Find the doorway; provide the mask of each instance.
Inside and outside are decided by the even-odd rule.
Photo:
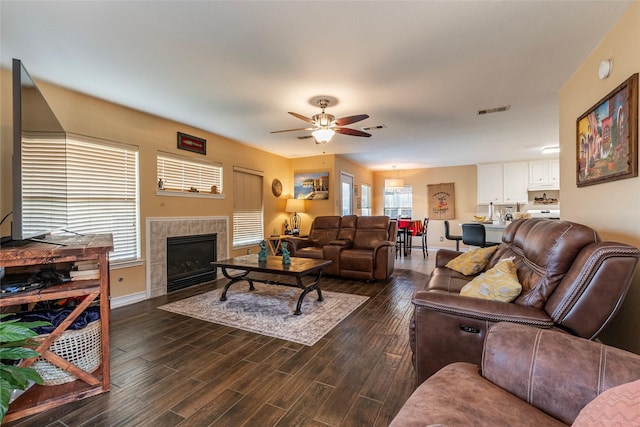
[[[353,175],[348,174],[340,171],[340,184],[341,189],[340,193],[341,197],[341,216],[350,215],[353,213],[353,189],[354,179]]]

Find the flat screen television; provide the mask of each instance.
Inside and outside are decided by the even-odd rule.
[[[13,146],[12,169],[12,215],[11,240],[16,241],[45,237],[52,232],[65,228],[67,223],[66,190],[66,133],[40,91],[20,60],[13,59],[12,69],[13,91]]]

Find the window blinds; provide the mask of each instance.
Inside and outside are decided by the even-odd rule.
[[[56,229],[64,229],[67,225],[66,174],[66,142],[65,138],[23,137],[22,144],[22,227],[25,235],[36,235],[41,232],[49,232]]]
[[[67,139],[67,196],[68,230],[79,234],[112,233],[114,241],[114,252],[110,254],[110,261],[137,259],[140,255],[139,242],[138,149],[132,146],[91,141],[87,138],[74,136]]]
[[[162,178],[164,183],[164,190],[188,191],[192,188],[195,188],[202,192],[210,192],[213,185],[217,186],[218,192],[222,193],[222,166],[218,164],[213,164],[165,154],[159,154],[157,157],[157,179]]]
[[[234,167],[234,203],[233,226],[233,248],[237,247],[256,244],[264,239],[263,232],[263,179],[261,171],[254,171],[238,167]]]

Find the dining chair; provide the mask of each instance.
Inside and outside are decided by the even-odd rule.
[[[462,239],[462,235],[451,235],[450,232],[450,228],[449,221],[445,220],[444,223],[445,234],[445,238],[448,240],[454,240],[456,243],[456,251],[459,251],[459,243]]]
[[[429,257],[428,256],[427,234],[429,219],[428,217],[423,219],[423,223],[421,235],[421,239],[423,254],[423,258]]]
[[[421,245],[423,254],[423,258],[428,257],[427,244],[427,230],[429,219],[425,217],[421,223],[417,221],[413,224],[416,228],[415,233],[412,229],[410,232],[413,232],[415,237],[420,237],[421,241]]]
[[[466,223],[461,225],[462,229],[462,241],[467,245],[472,246],[483,247],[494,246],[499,244],[499,242],[486,242],[486,230],[483,224],[475,223]]]
[[[397,230],[396,241],[396,259],[404,254],[406,257],[406,231],[407,230],[398,228]]]

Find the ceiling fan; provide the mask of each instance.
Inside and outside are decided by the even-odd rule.
[[[360,114],[336,119],[334,115],[332,115],[324,112],[329,104],[329,100],[325,98],[319,98],[317,103],[323,111],[319,114],[317,114],[309,118],[294,112],[288,112],[292,115],[297,118],[313,125],[312,127],[273,131],[270,133],[277,133],[297,131],[311,130],[317,144],[325,143],[329,141],[335,133],[354,136],[365,137],[370,137],[371,134],[359,130],[343,127],[343,126],[358,122],[366,119],[370,116],[366,114]]]

